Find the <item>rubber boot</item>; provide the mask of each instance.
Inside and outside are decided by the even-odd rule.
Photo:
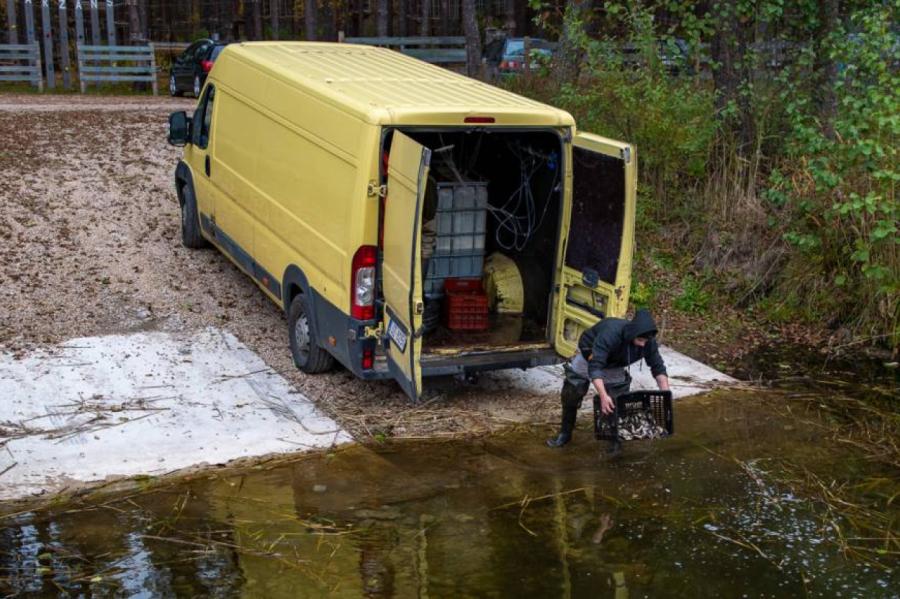
[[[558,448],[568,444],[571,440],[576,422],[578,407],[563,407],[562,412],[561,426],[559,434],[554,438],[548,439],[546,442],[547,446],[553,448]]]

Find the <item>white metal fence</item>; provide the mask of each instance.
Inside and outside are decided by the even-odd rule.
[[[41,56],[39,44],[36,40],[31,44],[0,44],[0,81],[9,82],[29,82],[43,92],[43,79],[41,69]]]

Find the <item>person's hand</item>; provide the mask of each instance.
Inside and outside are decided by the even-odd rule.
[[[612,399],[608,394],[600,395],[601,410],[602,414],[606,415],[610,415],[614,413],[615,409],[615,405]]]

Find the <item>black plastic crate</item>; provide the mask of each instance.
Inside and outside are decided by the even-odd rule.
[[[638,412],[646,412],[651,414],[656,424],[666,430],[666,436],[671,436],[674,432],[672,397],[671,391],[637,391],[625,394],[616,398],[616,413],[608,416],[602,414],[600,410],[599,397],[594,396],[594,427],[596,439],[600,440],[619,441],[618,422],[620,418]]]

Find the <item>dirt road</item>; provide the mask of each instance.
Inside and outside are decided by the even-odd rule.
[[[247,277],[215,250],[186,250],[180,243],[179,212],[172,176],[181,150],[165,144],[168,112],[193,108],[190,100],[139,98],[0,95],[0,306],[0,348],[14,351],[82,336],[154,330],[188,332],[212,325],[230,331],[358,438],[373,436],[437,436],[485,431],[517,421],[556,421],[557,399],[551,394],[529,396],[447,383],[440,398],[423,407],[410,407],[394,382],[364,383],[343,370],[312,377],[298,372],[291,362],[284,316]]]

